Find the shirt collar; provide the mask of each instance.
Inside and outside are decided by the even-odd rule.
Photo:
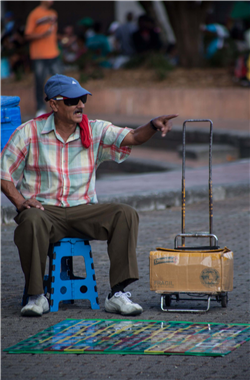
[[[46,120],[46,121],[43,128],[41,132],[41,134],[46,134],[54,130],[55,131],[54,114],[52,113]]]
[[[55,124],[54,119],[54,113],[52,113],[47,119],[41,132],[41,134],[47,134],[51,132],[51,131],[55,131],[54,132],[57,137],[58,135],[56,132]],[[77,125],[75,132],[69,137],[68,142],[71,141],[75,140],[79,138],[80,138],[80,127]]]

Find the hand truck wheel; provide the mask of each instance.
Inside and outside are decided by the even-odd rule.
[[[166,296],[165,294],[165,305],[166,307],[170,307],[171,305],[171,294],[167,294]]]
[[[225,294],[221,294],[221,306],[224,308],[226,308],[228,303],[228,293],[223,293]]]

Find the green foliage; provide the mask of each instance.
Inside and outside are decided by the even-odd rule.
[[[81,72],[80,73],[80,83],[85,83],[90,79],[89,75],[85,74],[87,73]]]
[[[166,78],[168,74],[174,67],[165,56],[164,54],[160,53],[151,53],[144,55],[137,55],[130,59],[124,66],[125,69],[136,69],[145,68],[149,70],[153,70],[155,72],[155,76],[156,80],[162,81]],[[102,67],[101,66],[101,61],[93,60],[92,53],[88,54],[85,54],[78,59],[77,64],[79,68],[80,74],[80,80],[82,83],[86,82],[90,79],[103,79],[105,75]]]
[[[165,56],[164,54],[160,53],[149,53],[151,54],[143,55],[138,55],[133,57],[130,61],[126,63],[124,67],[127,69],[131,69],[144,68],[155,71],[155,75],[157,80],[161,81],[165,79],[170,71],[174,68],[173,66]]]
[[[216,52],[208,61],[208,65],[212,67],[229,67],[233,65],[234,65],[235,61],[236,60],[239,53],[237,47],[235,43],[232,39],[228,39],[226,42],[224,47]]]
[[[87,53],[83,55],[78,59],[76,63],[78,66],[80,73],[80,82],[84,83],[91,79],[103,79],[104,77],[104,73],[103,68],[99,66],[101,61],[93,59],[93,53],[91,52],[87,52]]]
[[[20,81],[22,80],[25,73],[24,74],[24,70],[23,67],[18,67],[15,71],[14,69],[15,79],[16,81]]]
[[[87,52],[80,56],[76,62],[77,65],[80,71],[84,70],[92,63],[93,59],[93,54],[91,52]]]
[[[94,69],[90,75],[90,78],[93,79],[103,79],[105,75],[104,74],[103,70],[101,68],[98,68]]]
[[[88,80],[93,79],[95,80],[102,79],[105,77],[103,70],[100,68],[93,68],[93,70],[86,72],[80,72],[80,82],[82,83],[86,83]]]
[[[134,69],[139,68],[144,66],[145,62],[145,56],[141,56],[137,55],[133,57],[124,65],[124,68],[129,69]]]
[[[157,53],[153,53],[155,54],[150,54],[147,58],[146,62],[146,66],[150,69],[160,69],[165,71],[169,71],[173,69],[173,67],[168,60],[163,54]]]
[[[168,72],[165,70],[161,68],[157,68],[156,70],[155,68],[155,75],[157,80],[160,81],[164,81],[162,80],[166,79],[167,75]]]

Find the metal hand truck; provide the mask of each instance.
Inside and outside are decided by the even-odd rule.
[[[208,119],[190,119],[183,122],[183,140],[182,163],[182,224],[181,233],[177,234],[174,241],[174,249],[183,250],[213,250],[218,249],[218,240],[217,236],[213,234],[213,209],[212,186],[212,149],[213,127],[213,122]],[[185,218],[186,195],[185,192],[185,166],[186,144],[186,124],[189,122],[210,122],[209,149],[209,178],[208,182],[209,200],[209,232],[195,233],[186,233]],[[161,308],[163,311],[174,312],[190,312],[194,313],[207,312],[210,308],[210,301],[213,300],[220,302],[222,307],[227,307],[228,299],[228,292],[206,293],[201,294],[199,293],[170,293],[165,291],[161,296]],[[206,309],[184,309],[170,308],[172,299],[177,301],[181,300],[190,301],[207,301],[207,305]],[[195,238],[210,238],[210,246],[188,247],[185,246],[185,239],[190,237]],[[191,298],[181,298],[181,294],[186,294]],[[178,246],[178,239],[181,238],[181,246]],[[213,295],[215,298],[211,299]]]

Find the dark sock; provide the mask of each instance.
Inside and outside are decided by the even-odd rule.
[[[124,287],[125,287],[124,283],[120,283],[116,285],[111,289],[111,293],[108,296],[109,300],[112,296],[113,297],[114,294],[118,292],[124,292]]]

